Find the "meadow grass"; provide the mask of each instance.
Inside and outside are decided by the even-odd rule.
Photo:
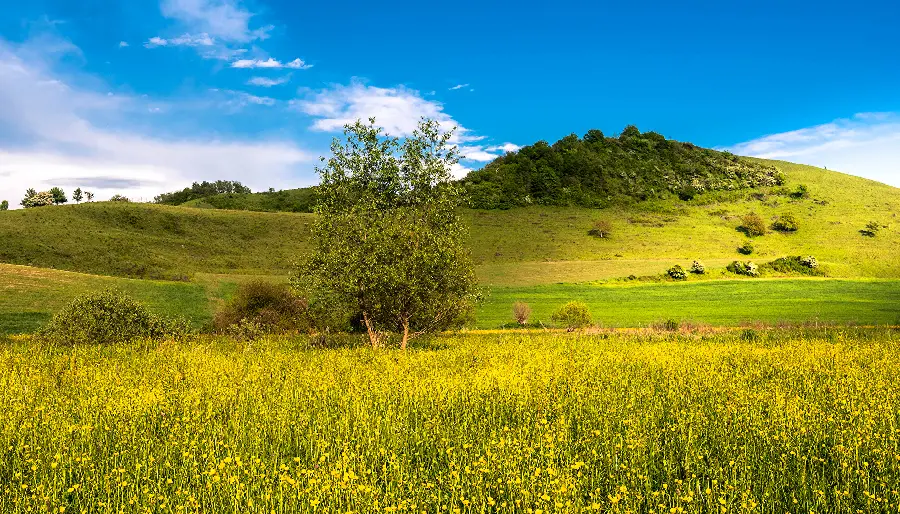
[[[884,330],[828,329],[715,334],[468,334],[441,336],[407,352],[356,347],[308,351],[304,340],[270,339],[241,344],[226,339],[69,348],[42,346],[23,338],[0,342],[0,512],[589,512],[896,512],[900,506],[900,384],[895,380],[900,361],[900,332]]]
[[[498,287],[490,289],[490,293],[478,308],[476,316],[478,328],[496,328],[512,322],[512,305],[519,300],[532,306],[531,322],[552,325],[549,321],[552,312],[567,302],[574,300],[587,303],[596,324],[609,327],[635,327],[670,320],[728,326],[757,322],[772,324],[809,322],[870,325],[900,324],[900,281],[869,279],[827,279],[794,278],[790,279],[739,279],[678,283],[674,282],[652,283],[560,284],[523,287]]]
[[[778,162],[788,177],[788,188],[808,184],[811,198],[798,200],[781,195],[751,196],[771,189],[701,195],[690,201],[671,199],[600,209],[533,206],[502,211],[460,210],[470,232],[470,249],[484,283],[498,285],[521,285],[598,280],[624,276],[663,273],[669,266],[697,259],[718,266],[742,257],[736,250],[747,238],[737,230],[740,216],[754,210],[770,223],[773,217],[789,211],[798,218],[801,230],[791,234],[772,233],[755,239],[756,253],[748,258],[759,263],[790,255],[814,255],[833,277],[900,278],[900,227],[896,221],[900,206],[900,189],[859,178],[811,167]],[[300,259],[308,247],[313,214],[252,212],[140,204],[95,203],[0,212],[0,262],[21,264],[106,275],[185,280],[199,273],[285,275],[295,260]],[[603,218],[613,225],[611,237],[600,239],[588,234],[595,220]],[[858,232],[872,219],[886,225],[875,238],[865,237]]]

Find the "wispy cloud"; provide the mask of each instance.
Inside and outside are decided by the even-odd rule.
[[[467,84],[459,84],[449,88],[448,89],[452,91],[453,90],[458,90],[469,87],[470,84],[466,83]]]
[[[375,117],[378,125],[384,128],[387,133],[400,137],[408,136],[415,130],[420,119],[424,117],[438,121],[444,130],[456,129],[453,139],[454,144],[480,140],[484,137],[474,135],[445,112],[442,104],[436,101],[425,99],[419,91],[402,86],[383,88],[366,85],[356,79],[348,85],[337,85],[317,91],[307,90],[304,96],[291,102],[294,107],[304,113],[316,118],[312,128],[316,130],[330,132],[339,131],[346,124]]]
[[[129,46],[129,43],[125,41],[120,41],[118,45],[119,48],[124,48]]]
[[[499,151],[505,153],[518,151],[521,147],[521,146],[508,142],[501,145],[493,146],[487,148],[487,151],[494,152]]]
[[[163,15],[178,21],[191,30],[207,34],[222,41],[238,43],[247,43],[257,40],[266,39],[273,27],[268,25],[251,29],[251,21],[254,14],[244,8],[235,0],[162,0],[161,9]]]
[[[305,70],[313,67],[302,60],[298,58],[287,63],[283,63],[278,60],[271,58],[266,60],[256,59],[243,59],[235,61],[230,65],[234,68],[244,68],[249,69],[258,68],[281,69],[281,68]]]
[[[272,87],[284,84],[290,81],[290,76],[283,77],[274,79],[265,77],[254,77],[248,80],[247,84],[262,87]]]
[[[180,36],[168,39],[157,37],[152,37],[145,43],[145,47],[150,48],[154,48],[164,46],[210,47],[216,44],[215,40],[205,33],[194,35],[187,33]]]
[[[900,187],[900,113],[859,113],[850,118],[840,119],[821,125],[766,136],[726,148],[733,153],[771,159],[778,159],[824,167],[869,178]]]
[[[167,138],[165,125],[132,122],[141,112],[154,119],[161,115],[146,112],[157,108],[147,99],[122,95],[107,96],[108,87],[88,75],[70,81],[53,70],[54,59],[46,54],[46,49],[12,45],[0,39],[0,96],[9,108],[0,109],[0,196],[15,205],[27,188],[47,189],[55,185],[71,184],[94,188],[99,200],[117,193],[148,199],[160,192],[183,187],[193,181],[226,178],[240,180],[255,188],[283,185],[294,182],[295,173],[306,168],[315,157],[288,141],[274,140],[259,141],[198,133],[189,138]],[[238,93],[235,101],[271,106],[273,99]],[[83,84],[95,84],[89,90]]]

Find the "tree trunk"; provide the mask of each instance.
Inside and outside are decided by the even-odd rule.
[[[371,344],[373,348],[377,348],[379,344],[378,338],[378,334],[374,328],[372,321],[370,320],[366,311],[363,311],[363,315],[364,321],[369,339]]]
[[[408,318],[404,318],[402,323],[403,329],[403,335],[401,345],[401,349],[406,350],[409,338],[409,323]]]

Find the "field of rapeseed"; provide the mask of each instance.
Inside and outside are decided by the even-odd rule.
[[[187,343],[133,344],[108,347],[52,348],[23,339],[0,341],[0,512],[461,512],[900,512],[900,333],[887,330],[829,330],[712,334],[467,334],[438,337],[417,350],[305,349],[301,341],[277,339],[245,343],[207,339]]]

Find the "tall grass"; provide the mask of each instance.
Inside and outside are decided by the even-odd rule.
[[[38,346],[24,338],[0,346],[0,512],[579,512],[588,510],[646,512],[879,512],[898,510],[900,411],[900,338],[896,331],[760,331],[751,342],[737,334],[538,335],[514,334],[444,336],[409,352],[360,348],[306,351],[298,340],[265,340],[246,345],[224,340],[64,349]]]

